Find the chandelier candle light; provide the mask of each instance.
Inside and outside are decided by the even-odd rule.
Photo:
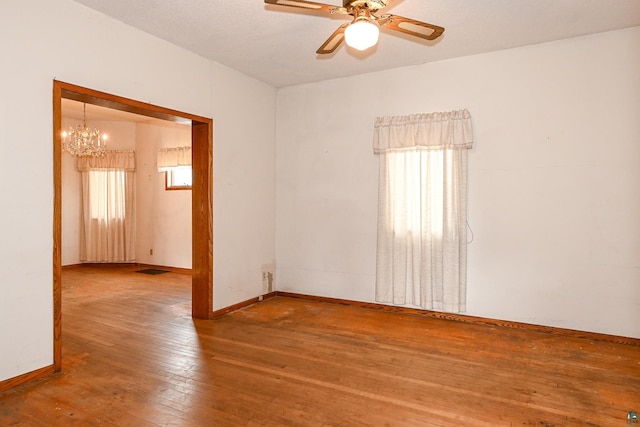
[[[97,157],[103,155],[106,148],[106,143],[107,135],[101,133],[101,131],[92,126],[88,126],[86,122],[86,102],[83,107],[83,125],[72,126],[69,130],[62,133],[63,139],[63,150],[74,156],[80,157],[89,156]]]

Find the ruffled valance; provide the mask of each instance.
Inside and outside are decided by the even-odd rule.
[[[376,118],[373,149],[375,154],[380,154],[390,151],[400,150],[433,149],[470,149],[473,141],[473,135],[471,117],[467,109],[453,111],[401,116],[383,117]]]
[[[158,172],[170,171],[180,167],[191,167],[192,163],[192,155],[190,146],[185,146],[181,147],[173,147],[160,149],[157,154],[157,164]]]
[[[98,157],[78,157],[77,168],[80,172],[92,170],[111,170],[128,171],[132,172],[136,170],[135,159],[135,151],[128,151],[106,150],[104,154]]]

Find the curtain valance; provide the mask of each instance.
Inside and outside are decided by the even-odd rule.
[[[106,150],[102,156],[98,157],[78,157],[77,168],[80,172],[95,170],[115,170],[131,172],[135,171],[135,151],[128,151]]]
[[[157,164],[158,172],[163,172],[172,170],[181,167],[191,167],[192,163],[192,155],[190,146],[184,146],[182,147],[173,147],[160,149],[157,154]]]
[[[454,111],[423,114],[417,114],[402,116],[382,117],[376,118],[373,149],[375,154],[379,154],[391,151],[430,149],[470,149],[473,141],[471,117],[467,109]]]

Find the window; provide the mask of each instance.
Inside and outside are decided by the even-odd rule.
[[[472,130],[470,116],[466,110],[448,112],[377,118],[374,137],[374,152],[380,156],[379,174],[378,229],[376,261],[376,301],[399,305],[410,304],[426,309],[450,312],[464,312],[466,308],[466,219],[467,151],[472,146]]]
[[[79,157],[77,163],[81,176],[80,254],[80,262],[131,262],[135,260],[135,151],[117,151],[107,150],[101,157]]]
[[[124,220],[126,211],[125,182],[125,176],[126,172],[123,170],[88,170],[89,188],[89,214],[92,219],[100,219],[104,221],[115,220]]]
[[[166,190],[190,190],[192,187],[192,171],[191,167],[179,167],[165,172],[166,186]]]
[[[394,223],[387,225],[396,233],[409,233],[417,235],[427,231],[434,238],[441,238],[443,233],[444,179],[444,152],[440,150],[418,150],[414,151],[388,152],[386,156],[391,210],[395,213],[388,218]]]
[[[190,146],[183,146],[177,147],[163,148],[158,151],[157,158],[157,164],[158,172],[165,172],[165,190],[188,190],[192,189],[192,151]]]

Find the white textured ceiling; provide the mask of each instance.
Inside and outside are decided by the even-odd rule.
[[[383,29],[378,46],[364,53],[342,46],[332,55],[319,56],[314,52],[338,26],[350,20],[344,16],[332,16],[297,8],[265,5],[261,0],[74,0],[123,22],[276,87],[280,87],[426,63],[441,60],[640,25],[640,0],[392,0],[383,11],[446,27],[444,35],[433,43]],[[330,4],[340,4],[341,0],[326,0]]]

